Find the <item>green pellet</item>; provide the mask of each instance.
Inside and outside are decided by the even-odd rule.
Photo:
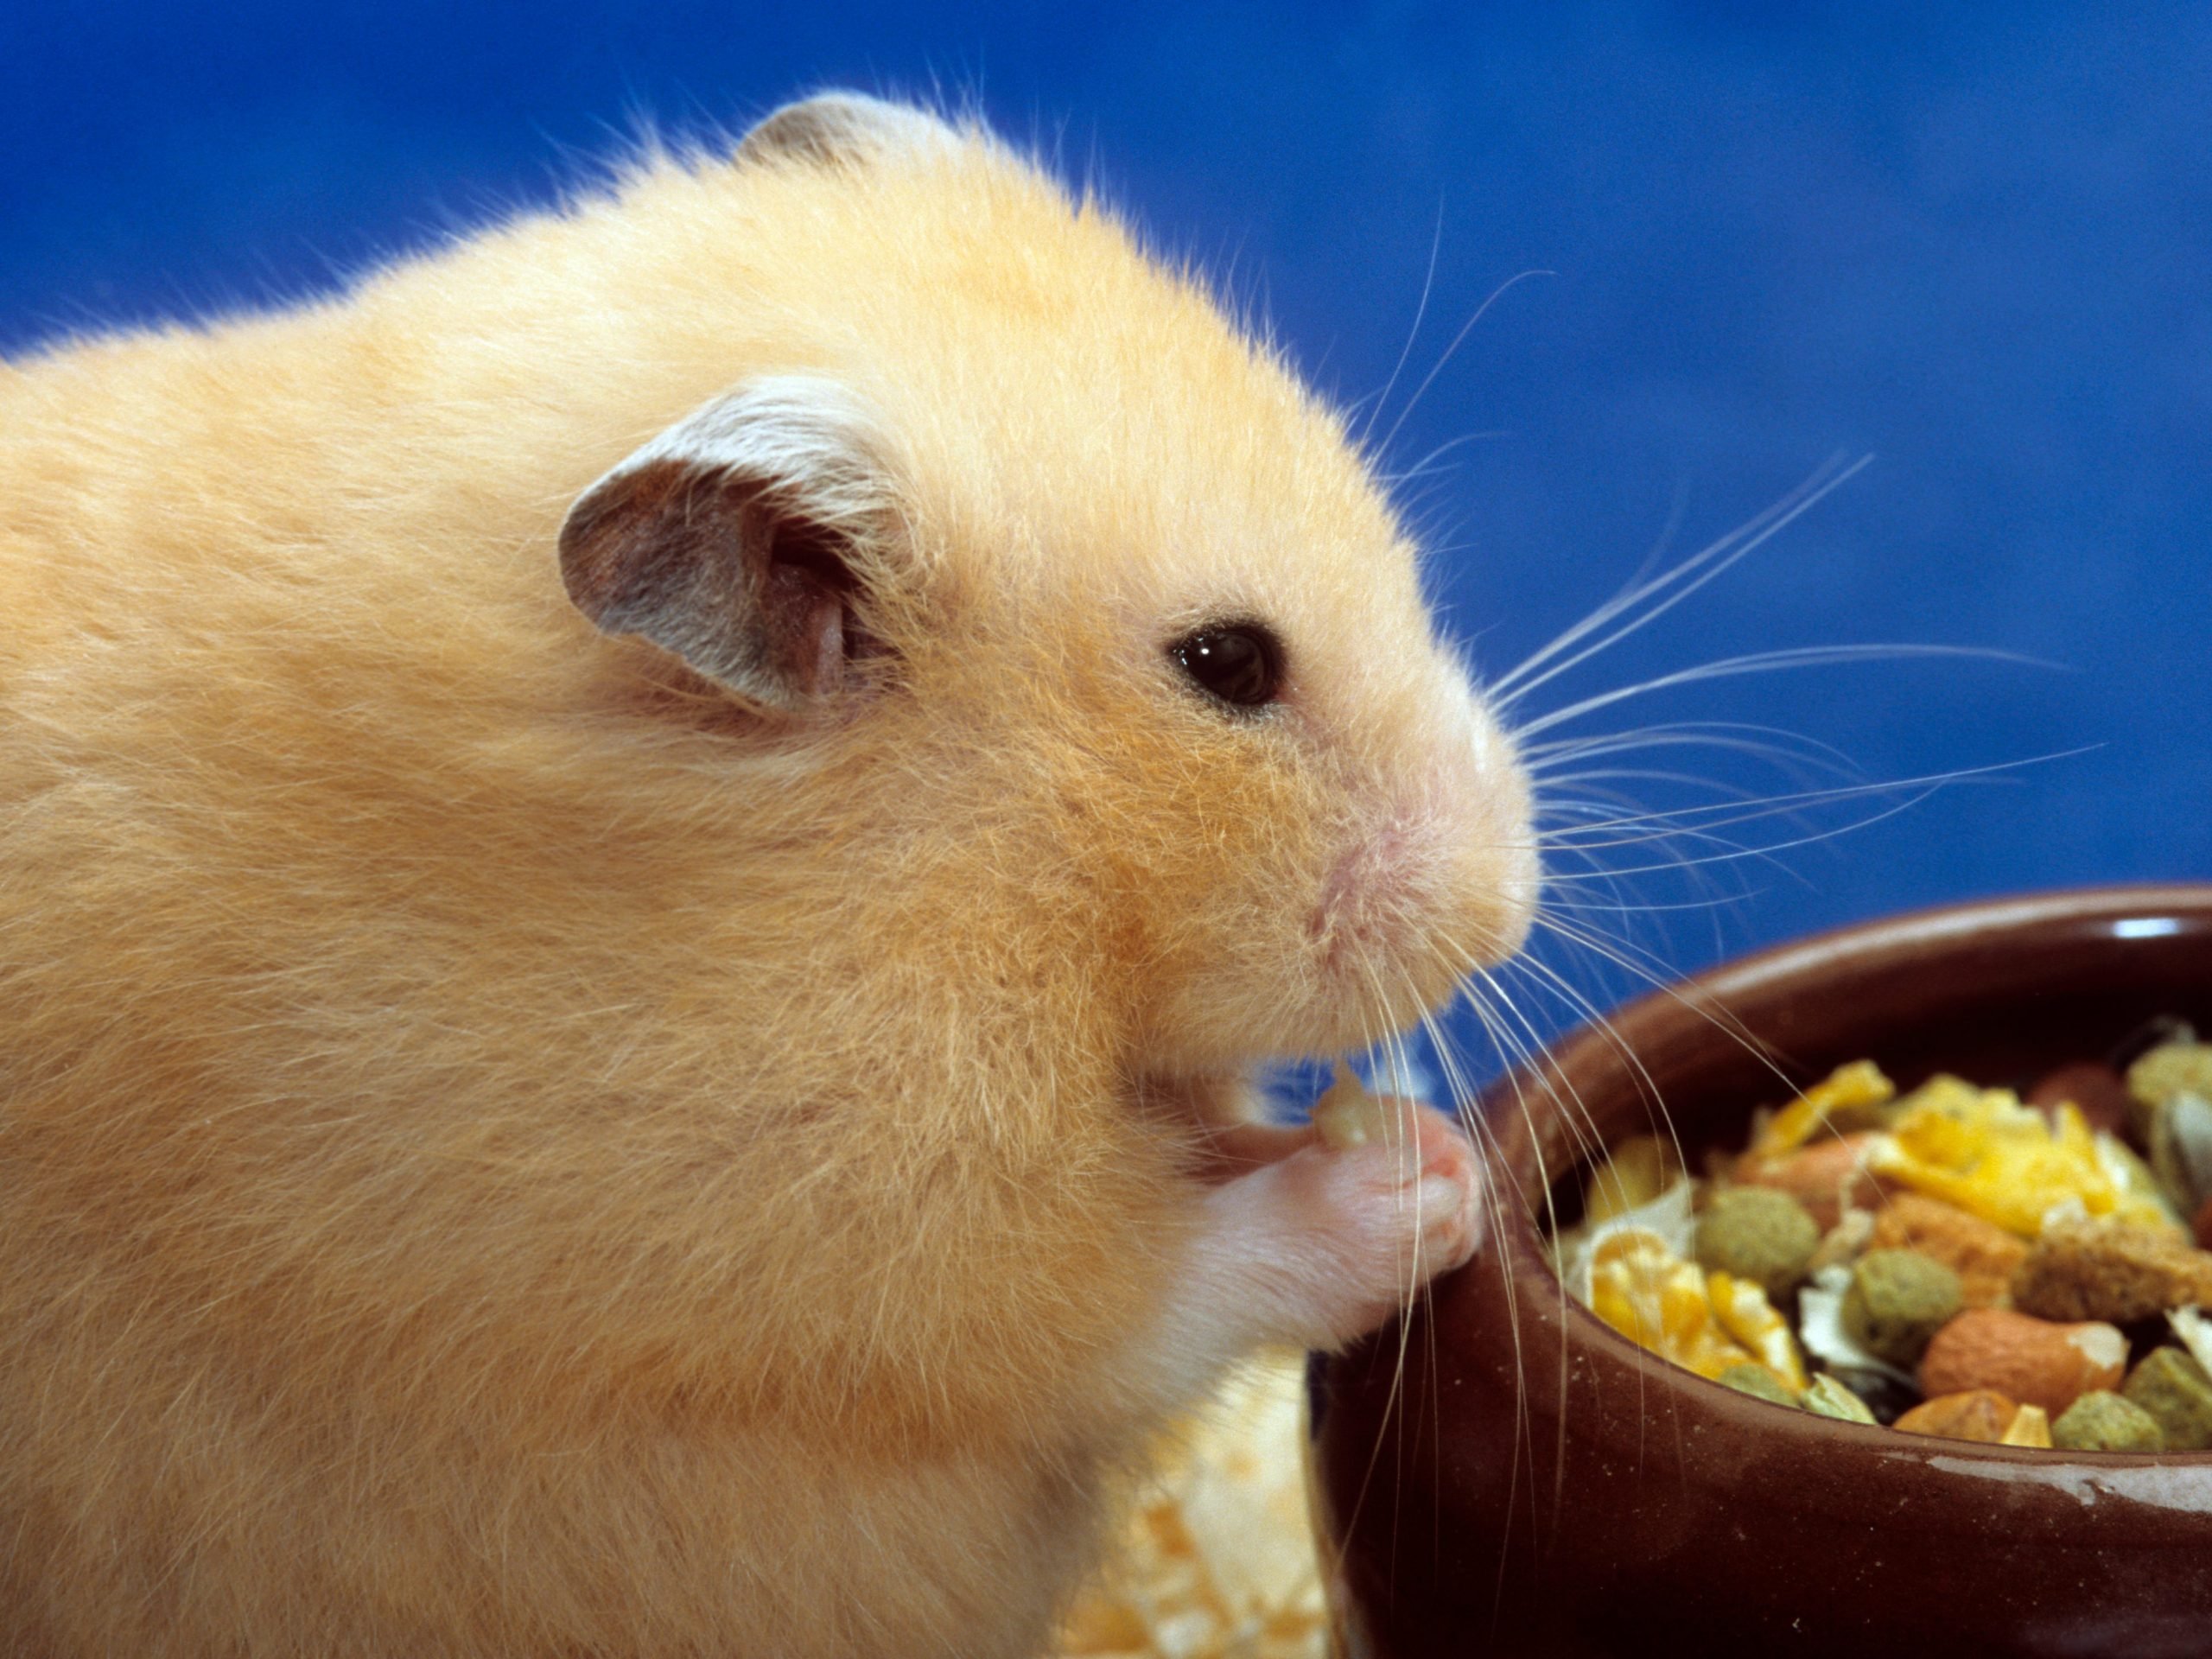
[[[2162,1431],[2165,1449],[2175,1451],[2212,1450],[2212,1378],[2193,1357],[2179,1348],[2160,1347],[2145,1357],[2127,1377],[2121,1391],[2125,1398],[2153,1418]]]
[[[1725,1370],[1716,1380],[1724,1385],[1742,1393],[1779,1405],[1794,1408],[1800,1402],[1783,1382],[1764,1366],[1752,1363],[1740,1363]]]
[[[2050,1426],[2051,1445],[2058,1449],[2154,1453],[2165,1450],[2165,1441],[2158,1423],[2150,1414],[2118,1394],[2107,1390],[2094,1390],[2080,1395]]]
[[[1778,1300],[1800,1284],[1821,1237],[1818,1224],[1801,1203],[1785,1192],[1763,1186],[1726,1187],[1715,1192],[1700,1219],[1694,1239],[1694,1251],[1700,1266],[1759,1283],[1771,1299]]]
[[[1947,1266],[1920,1252],[1904,1249],[1871,1250],[1857,1262],[1840,1311],[1845,1330],[1863,1349],[1905,1370],[1916,1364],[1935,1332],[1956,1314],[1963,1304],[1959,1276]]]

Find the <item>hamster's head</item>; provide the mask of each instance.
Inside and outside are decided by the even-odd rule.
[[[1102,1023],[1132,1067],[1170,1079],[1214,1077],[1268,1058],[1363,1047],[1449,997],[1468,972],[1516,950],[1529,927],[1538,881],[1527,784],[1512,746],[1424,605],[1413,543],[1344,423],[1195,279],[1149,257],[1119,221],[983,134],[905,107],[836,95],[786,109],[755,131],[729,165],[644,181],[639,211],[730,239],[729,305],[753,321],[722,340],[698,322],[682,360],[711,391],[580,496],[562,532],[563,573],[575,604],[605,632],[641,636],[717,687],[736,715],[728,741],[830,823],[845,890],[929,918],[931,937],[1001,957],[1012,990],[1065,982],[1082,1000],[1041,1017]]]

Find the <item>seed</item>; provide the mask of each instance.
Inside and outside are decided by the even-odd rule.
[[[1807,1412],[1830,1418],[1872,1425],[1878,1421],[1864,1400],[1827,1372],[1813,1377],[1802,1402]]]
[[[1332,1150],[1343,1151],[1378,1141],[1392,1141],[1403,1132],[1395,1103],[1380,1100],[1370,1095],[1341,1059],[1336,1065],[1333,1083],[1315,1104],[1310,1119],[1323,1143]]]
[[[1722,1371],[1716,1381],[1737,1391],[1777,1405],[1794,1408],[1800,1402],[1765,1366],[1753,1363],[1738,1363]]]

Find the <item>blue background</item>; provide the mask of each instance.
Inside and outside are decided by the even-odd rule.
[[[1651,912],[1601,917],[1674,966],[1884,910],[2006,890],[2127,879],[2212,876],[2212,14],[2199,7],[1892,6],[1061,7],[986,14],[923,5],[620,8],[552,2],[528,8],[227,6],[168,11],[16,4],[0,14],[0,346],[12,353],[88,325],[214,313],[327,289],[381,257],[537,200],[647,122],[735,124],[826,82],[977,96],[996,122],[1095,173],[1167,246],[1196,253],[1263,307],[1307,372],[1348,403],[1382,389],[1427,302],[1384,416],[1401,465],[1455,445],[1408,493],[1434,547],[1437,598],[1494,676],[1602,601],[1662,543],[1686,552],[1777,502],[1834,454],[1876,460],[1740,567],[1535,699],[1538,709],[1745,652],[1865,642],[1948,642],[2041,659],[1902,661],[1725,680],[1600,712],[1587,727],[1721,718],[1783,728],[1846,753],[1866,779],[1893,780],[2088,750],[1945,789],[1877,823],[1759,860],[1630,881]],[[1829,831],[1902,798],[1878,794],[1729,830],[1766,847]],[[1661,750],[1649,759],[1761,794],[1802,785],[1755,758]],[[1637,785],[1662,807],[1699,799],[1685,785]],[[1585,957],[1576,976],[1600,997],[1620,990]],[[1440,369],[1445,345],[1493,295],[1496,302]]]

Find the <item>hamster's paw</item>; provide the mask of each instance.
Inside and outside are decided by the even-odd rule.
[[[1474,1147],[1447,1118],[1410,1102],[1386,1102],[1384,1131],[1339,1149],[1316,1143],[1225,1185],[1209,1196],[1211,1224],[1201,1246],[1204,1272],[1217,1295],[1264,1325],[1258,1339],[1335,1348],[1367,1332],[1398,1310],[1432,1277],[1464,1262],[1474,1251],[1481,1216],[1481,1173]]]

